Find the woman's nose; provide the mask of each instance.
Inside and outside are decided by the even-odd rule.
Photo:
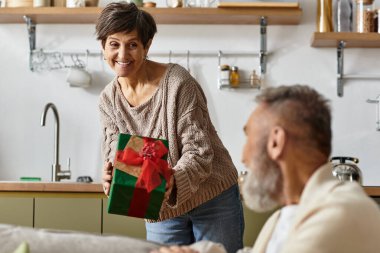
[[[127,46],[120,46],[118,52],[118,54],[119,58],[124,59],[125,59],[128,54],[128,51]]]

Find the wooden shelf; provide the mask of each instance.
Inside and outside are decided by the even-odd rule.
[[[268,21],[268,25],[295,25],[300,23],[302,13],[302,9],[298,7],[293,8],[277,7],[259,7],[255,8],[141,8],[152,14],[158,24],[259,24],[261,16],[266,16]],[[25,23],[23,16],[25,15],[30,17],[34,23],[53,24],[94,24],[102,9],[98,7],[72,8],[56,7],[43,7],[39,8],[0,8],[0,23]]]
[[[311,43],[312,47],[332,47],[337,48],[340,41],[344,41],[346,43],[345,47],[347,48],[351,47],[352,48],[380,48],[380,33],[367,33],[345,32],[328,32],[324,33],[314,32]]]

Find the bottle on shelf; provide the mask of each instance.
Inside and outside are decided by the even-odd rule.
[[[255,70],[253,70],[251,74],[249,79],[250,85],[253,88],[260,88],[261,86],[261,80],[259,76],[257,75]]]
[[[219,84],[222,85],[230,85],[230,66],[228,65],[220,65],[219,68]]]
[[[360,33],[364,33],[373,32],[374,22],[374,21],[373,0],[356,0],[356,31]]]
[[[47,7],[51,6],[51,4],[50,0],[33,0],[33,7]]]
[[[331,32],[333,31],[332,12],[332,0],[317,0],[318,5],[317,6],[317,32]]]
[[[240,83],[240,78],[239,71],[237,66],[233,66],[231,69],[230,78],[230,85],[233,87],[238,87]]]
[[[334,25],[333,23],[334,31],[337,32],[352,32],[353,30],[353,4],[352,0],[334,0],[333,9]]]

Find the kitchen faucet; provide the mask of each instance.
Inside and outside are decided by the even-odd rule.
[[[52,165],[52,170],[51,181],[55,182],[59,182],[62,179],[69,179],[71,178],[71,174],[70,167],[66,170],[61,170],[61,167],[59,163],[59,119],[58,112],[56,107],[53,103],[49,103],[45,105],[44,110],[41,117],[41,126],[45,126],[46,117],[47,111],[51,108],[54,114],[55,120],[55,143],[54,158],[54,162]]]

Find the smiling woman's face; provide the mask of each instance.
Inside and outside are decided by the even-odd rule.
[[[119,33],[113,34],[107,37],[103,51],[105,59],[110,66],[119,77],[132,77],[137,76],[140,69],[144,62],[149,49],[150,43],[149,41],[145,49],[135,29],[129,33]]]

